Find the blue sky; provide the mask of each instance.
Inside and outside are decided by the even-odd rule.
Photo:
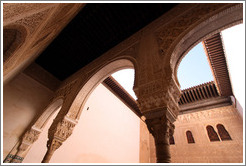
[[[210,67],[208,63],[207,57],[204,50],[202,43],[200,43],[197,45],[189,51],[187,55],[183,58],[178,68],[178,71],[177,75],[181,88],[181,90],[194,86],[208,82],[214,80],[213,77]]]

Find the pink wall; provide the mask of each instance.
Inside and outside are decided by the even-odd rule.
[[[73,133],[54,154],[50,161],[52,163],[139,163],[140,125],[140,120],[133,112],[105,87],[101,83],[93,92],[86,103],[78,123],[74,129]],[[45,145],[38,146],[33,145],[32,150],[26,157],[23,162],[40,162],[40,156],[44,157],[43,149],[46,149]],[[37,140],[46,144],[46,140],[45,137]],[[47,127],[44,132],[47,139],[47,133],[48,127]],[[42,150],[42,154],[38,152]],[[88,106],[90,110],[87,110]],[[40,154],[38,158],[37,154]]]
[[[21,73],[9,83],[3,87],[3,160],[18,141],[20,137],[38,114],[41,114],[43,110],[47,105],[53,94],[50,90],[37,82],[26,75]]]

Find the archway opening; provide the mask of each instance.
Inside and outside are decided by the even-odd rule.
[[[138,163],[139,161],[140,119],[133,110],[133,108],[129,105],[127,100],[132,97],[127,98],[125,95],[129,95],[120,83],[114,78],[115,74],[113,74],[114,76],[109,75],[106,79],[111,79],[107,82],[103,81],[93,90],[85,103],[78,123],[74,129],[73,133],[53,155],[50,161],[52,163],[58,162],[65,163],[71,163],[75,162],[80,163]],[[127,78],[132,77],[134,81],[134,70],[130,68],[132,75],[126,74]],[[123,70],[118,71],[122,77]],[[133,81],[131,86],[133,87]],[[67,152],[72,152],[71,154]],[[123,69],[126,70],[130,69]]]
[[[182,60],[178,68],[177,76],[181,87],[181,90],[187,89],[201,84],[209,82],[214,81],[213,75],[210,67],[209,64],[202,42],[200,42],[200,43],[191,49],[188,53]]]

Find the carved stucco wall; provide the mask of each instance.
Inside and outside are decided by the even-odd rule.
[[[234,106],[226,106],[218,108],[196,112],[180,115],[175,123],[175,129],[174,136],[175,144],[170,146],[172,163],[243,163],[243,121],[241,117],[238,113]],[[213,126],[214,130],[218,133],[216,126],[218,124],[223,124],[226,129],[230,135],[232,140],[210,142],[206,129],[206,126],[209,125]],[[155,147],[153,137],[149,134],[149,146],[150,162],[155,162]],[[195,142],[196,143],[188,144],[185,132],[189,130],[192,132]],[[145,134],[142,133],[140,134],[144,136]]]
[[[15,49],[11,51],[11,54],[8,59],[4,62],[3,69],[3,77],[4,75],[3,83],[5,84],[16,76],[19,72],[23,70],[34,61],[44,48],[51,42],[85,4],[48,3],[3,3],[3,29],[15,29],[19,30],[19,26],[27,32],[22,37],[25,42]]]

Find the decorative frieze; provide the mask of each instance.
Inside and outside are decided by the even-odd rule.
[[[10,163],[12,159],[13,159],[15,155],[11,154],[8,154],[4,160],[3,163]]]
[[[236,112],[233,110],[233,106],[225,106],[225,107],[202,111],[190,113],[188,114],[180,114],[177,119],[180,123],[183,123],[196,122],[197,120],[202,121],[207,121],[209,119],[216,119],[227,118],[236,117],[238,116]]]
[[[22,163],[22,162],[24,158],[25,157],[17,156],[19,155],[14,155],[13,159],[12,159],[11,163]]]

